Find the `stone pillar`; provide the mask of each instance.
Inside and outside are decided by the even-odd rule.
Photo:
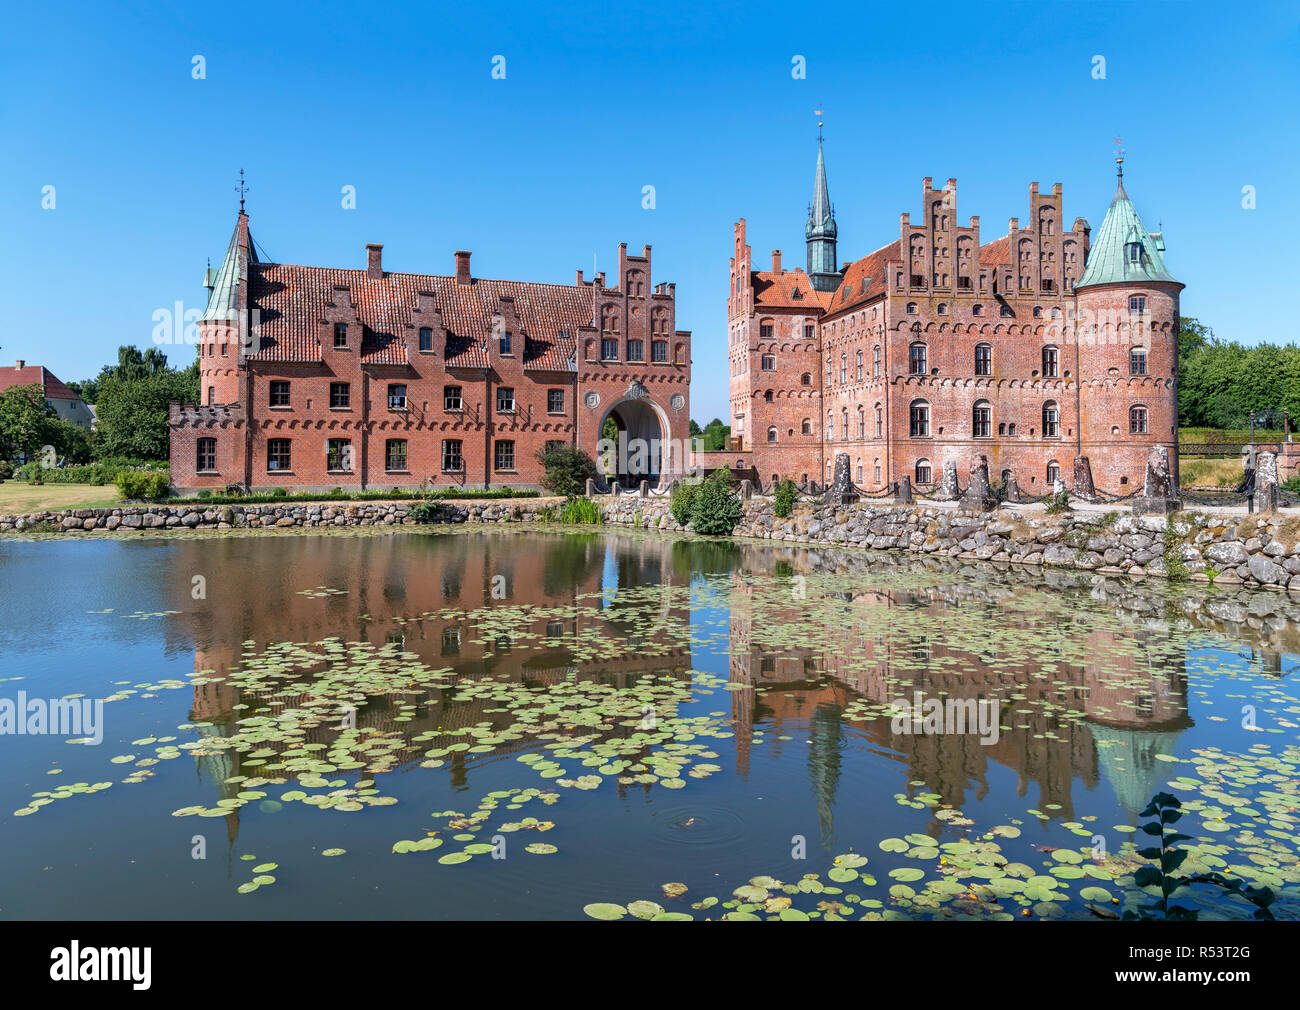
[[[621,487],[617,481],[613,481],[611,487],[611,493],[613,497],[619,497],[621,493]]]
[[[592,478],[587,478],[586,482],[585,493],[588,498],[595,496],[597,493],[596,481]]]
[[[850,459],[847,452],[836,453],[833,481],[831,486],[824,495],[823,501],[825,505],[846,505],[855,503],[860,500],[860,496],[851,479]]]
[[[911,504],[913,499],[910,476],[904,474],[895,484],[895,504]]]
[[[935,500],[950,501],[956,500],[962,495],[958,484],[956,464],[955,460],[949,459],[944,462],[940,487],[935,496]]]
[[[1006,503],[1017,503],[1020,499],[1020,491],[1013,471],[1008,475],[1006,489]]]
[[[1258,453],[1255,486],[1253,500],[1255,512],[1273,511],[1277,509],[1279,500],[1278,491],[1277,453],[1266,450]]]
[[[638,493],[640,498],[649,498],[649,481],[644,479],[639,482]]]
[[[1097,498],[1089,458],[1085,455],[1075,456],[1074,463],[1074,480],[1073,495],[1080,500],[1092,502]]]
[[[1169,464],[1168,449],[1162,445],[1152,446],[1147,458],[1143,494],[1133,499],[1133,515],[1160,514],[1168,514],[1181,509],[1181,502],[1177,497]]]
[[[739,497],[743,500],[750,500],[753,492],[753,486],[750,480],[744,479],[740,482],[738,491]]]
[[[966,492],[960,499],[960,507],[970,511],[989,511],[997,508],[998,502],[989,485],[987,456],[980,454],[975,456],[970,469],[969,482]]]

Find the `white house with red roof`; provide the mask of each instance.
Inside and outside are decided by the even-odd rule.
[[[56,412],[59,418],[89,430],[95,420],[93,411],[80,396],[68,387],[46,367],[37,365],[28,365],[24,360],[18,359],[15,366],[0,366],[0,393],[13,387],[35,385],[41,387],[46,401]]]

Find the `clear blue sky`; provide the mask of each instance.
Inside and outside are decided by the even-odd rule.
[[[1295,253],[1300,155],[1300,6],[1161,3],[780,4],[564,3],[545,13],[524,4],[144,4],[10,5],[0,46],[0,362],[23,357],[69,380],[91,376],[125,343],[150,346],[154,311],[178,301],[201,308],[206,258],[220,259],[235,219],[237,169],[247,169],[252,233],[274,260],[336,266],[364,266],[364,242],[383,242],[387,269],[450,274],[453,249],[471,248],[476,275],[571,283],[574,268],[614,270],[618,242],[654,245],[654,279],[677,282],[679,327],[694,330],[692,414],[702,422],[726,414],[725,304],[732,221],[745,215],[757,261],[775,247],[799,265],[815,160],[815,108],[825,108],[829,181],[845,261],[895,239],[899,212],[919,213],[920,179],[959,179],[958,215],[980,214],[986,241],[1004,233],[1007,217],[1026,215],[1029,182],[1064,184],[1066,222],[1080,214],[1099,225],[1114,189],[1111,137],[1124,138],[1128,189],[1150,229],[1164,221],[1170,270],[1187,285],[1182,309],[1243,343],[1297,340]],[[793,55],[807,57],[807,79],[791,78]],[[342,186],[356,187],[356,210],[341,209]],[[56,209],[41,209],[42,186],[55,186]],[[641,209],[644,185],[656,186],[656,209]],[[491,79],[493,56],[506,57],[506,79]],[[1245,185],[1256,187],[1257,210],[1241,208]],[[193,55],[206,58],[206,80],[191,77]],[[1106,79],[1093,79],[1093,56],[1106,57]],[[187,364],[193,348],[179,347],[171,360]]]

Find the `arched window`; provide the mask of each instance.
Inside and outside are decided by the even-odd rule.
[[[1059,409],[1056,401],[1049,400],[1045,402],[1042,411],[1042,421],[1043,437],[1050,438],[1059,438]]]
[[[801,386],[811,386],[811,374],[806,372],[801,375]]]
[[[774,426],[767,428],[767,441],[774,444],[777,440],[777,428]]]
[[[801,434],[806,435],[811,435],[811,423],[810,419],[806,418],[801,421]]]
[[[856,482],[860,485],[863,483],[864,477],[863,465],[860,457],[859,457],[856,464],[857,472]]]
[[[916,375],[928,375],[927,360],[927,344],[918,342],[910,345],[909,350],[909,374]]]
[[[857,411],[858,433],[858,439],[865,439],[865,410],[860,404]]]
[[[915,482],[919,485],[924,485],[932,482],[932,471],[929,459],[919,459],[915,465]]]
[[[864,376],[863,374],[864,366],[863,352],[857,349],[855,356],[855,375],[856,381],[862,381]]]
[[[828,410],[826,425],[826,441],[834,441],[834,423],[833,410]]]
[[[764,396],[765,402],[769,403],[773,402],[774,395],[772,390],[766,390]]]
[[[1045,378],[1053,378],[1058,377],[1059,371],[1059,351],[1057,347],[1053,346],[1048,346],[1043,348],[1042,353],[1042,376]]]
[[[1047,464],[1045,473],[1047,484],[1050,486],[1054,485],[1060,478],[1060,468],[1058,462],[1054,460]]]
[[[914,302],[909,302],[906,306],[906,312],[909,314],[915,314],[917,311],[917,304]]]
[[[992,409],[989,401],[985,400],[975,402],[972,413],[972,433],[975,438],[986,438],[991,437],[992,427]]]
[[[1147,375],[1147,351],[1143,348],[1132,348],[1130,351],[1130,374],[1136,376]]]
[[[1039,306],[1035,306],[1032,314],[1034,318],[1041,318],[1042,314],[1042,308]]]
[[[873,375],[878,377],[881,373],[881,349],[879,345],[876,345],[873,349]]]
[[[771,354],[763,354],[761,357],[761,371],[774,371],[776,367],[775,359],[775,355]]]
[[[760,339],[769,340],[774,338],[774,321],[769,318],[760,320]]]
[[[874,408],[875,412],[875,436],[878,440],[883,437],[883,409],[881,404],[877,403]]]
[[[874,462],[874,480],[876,484],[880,484],[882,479],[882,473],[881,462],[879,458],[876,458]]]
[[[983,315],[983,308],[982,304],[977,303],[972,306],[972,315],[977,317]]]
[[[1148,411],[1146,407],[1142,405],[1133,405],[1129,411],[1129,429],[1131,434],[1144,434],[1148,433]]]
[[[974,371],[976,376],[991,376],[992,349],[990,344],[981,343],[975,346],[974,361]]]
[[[946,303],[940,302],[937,309],[937,314],[942,315],[947,315],[947,307]]]
[[[842,352],[840,362],[840,385],[846,384],[848,380],[847,377],[848,373],[847,366],[847,355]]]
[[[842,438],[846,441],[849,437],[849,417],[847,408],[842,408]]]
[[[921,400],[911,402],[910,409],[910,437],[929,437],[930,431],[930,407],[927,401]]]

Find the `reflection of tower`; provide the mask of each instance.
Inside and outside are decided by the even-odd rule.
[[[843,727],[841,722],[842,708],[836,703],[820,703],[813,711],[810,723],[809,773],[817,807],[823,848],[829,850],[834,843],[834,806],[836,789],[840,776]]]
[[[1159,763],[1156,754],[1170,754],[1182,730],[1155,731],[1136,728],[1121,728],[1091,723],[1090,728],[1098,747],[1099,759],[1103,772],[1128,816],[1130,824],[1135,824],[1141,811],[1158,789]]]

